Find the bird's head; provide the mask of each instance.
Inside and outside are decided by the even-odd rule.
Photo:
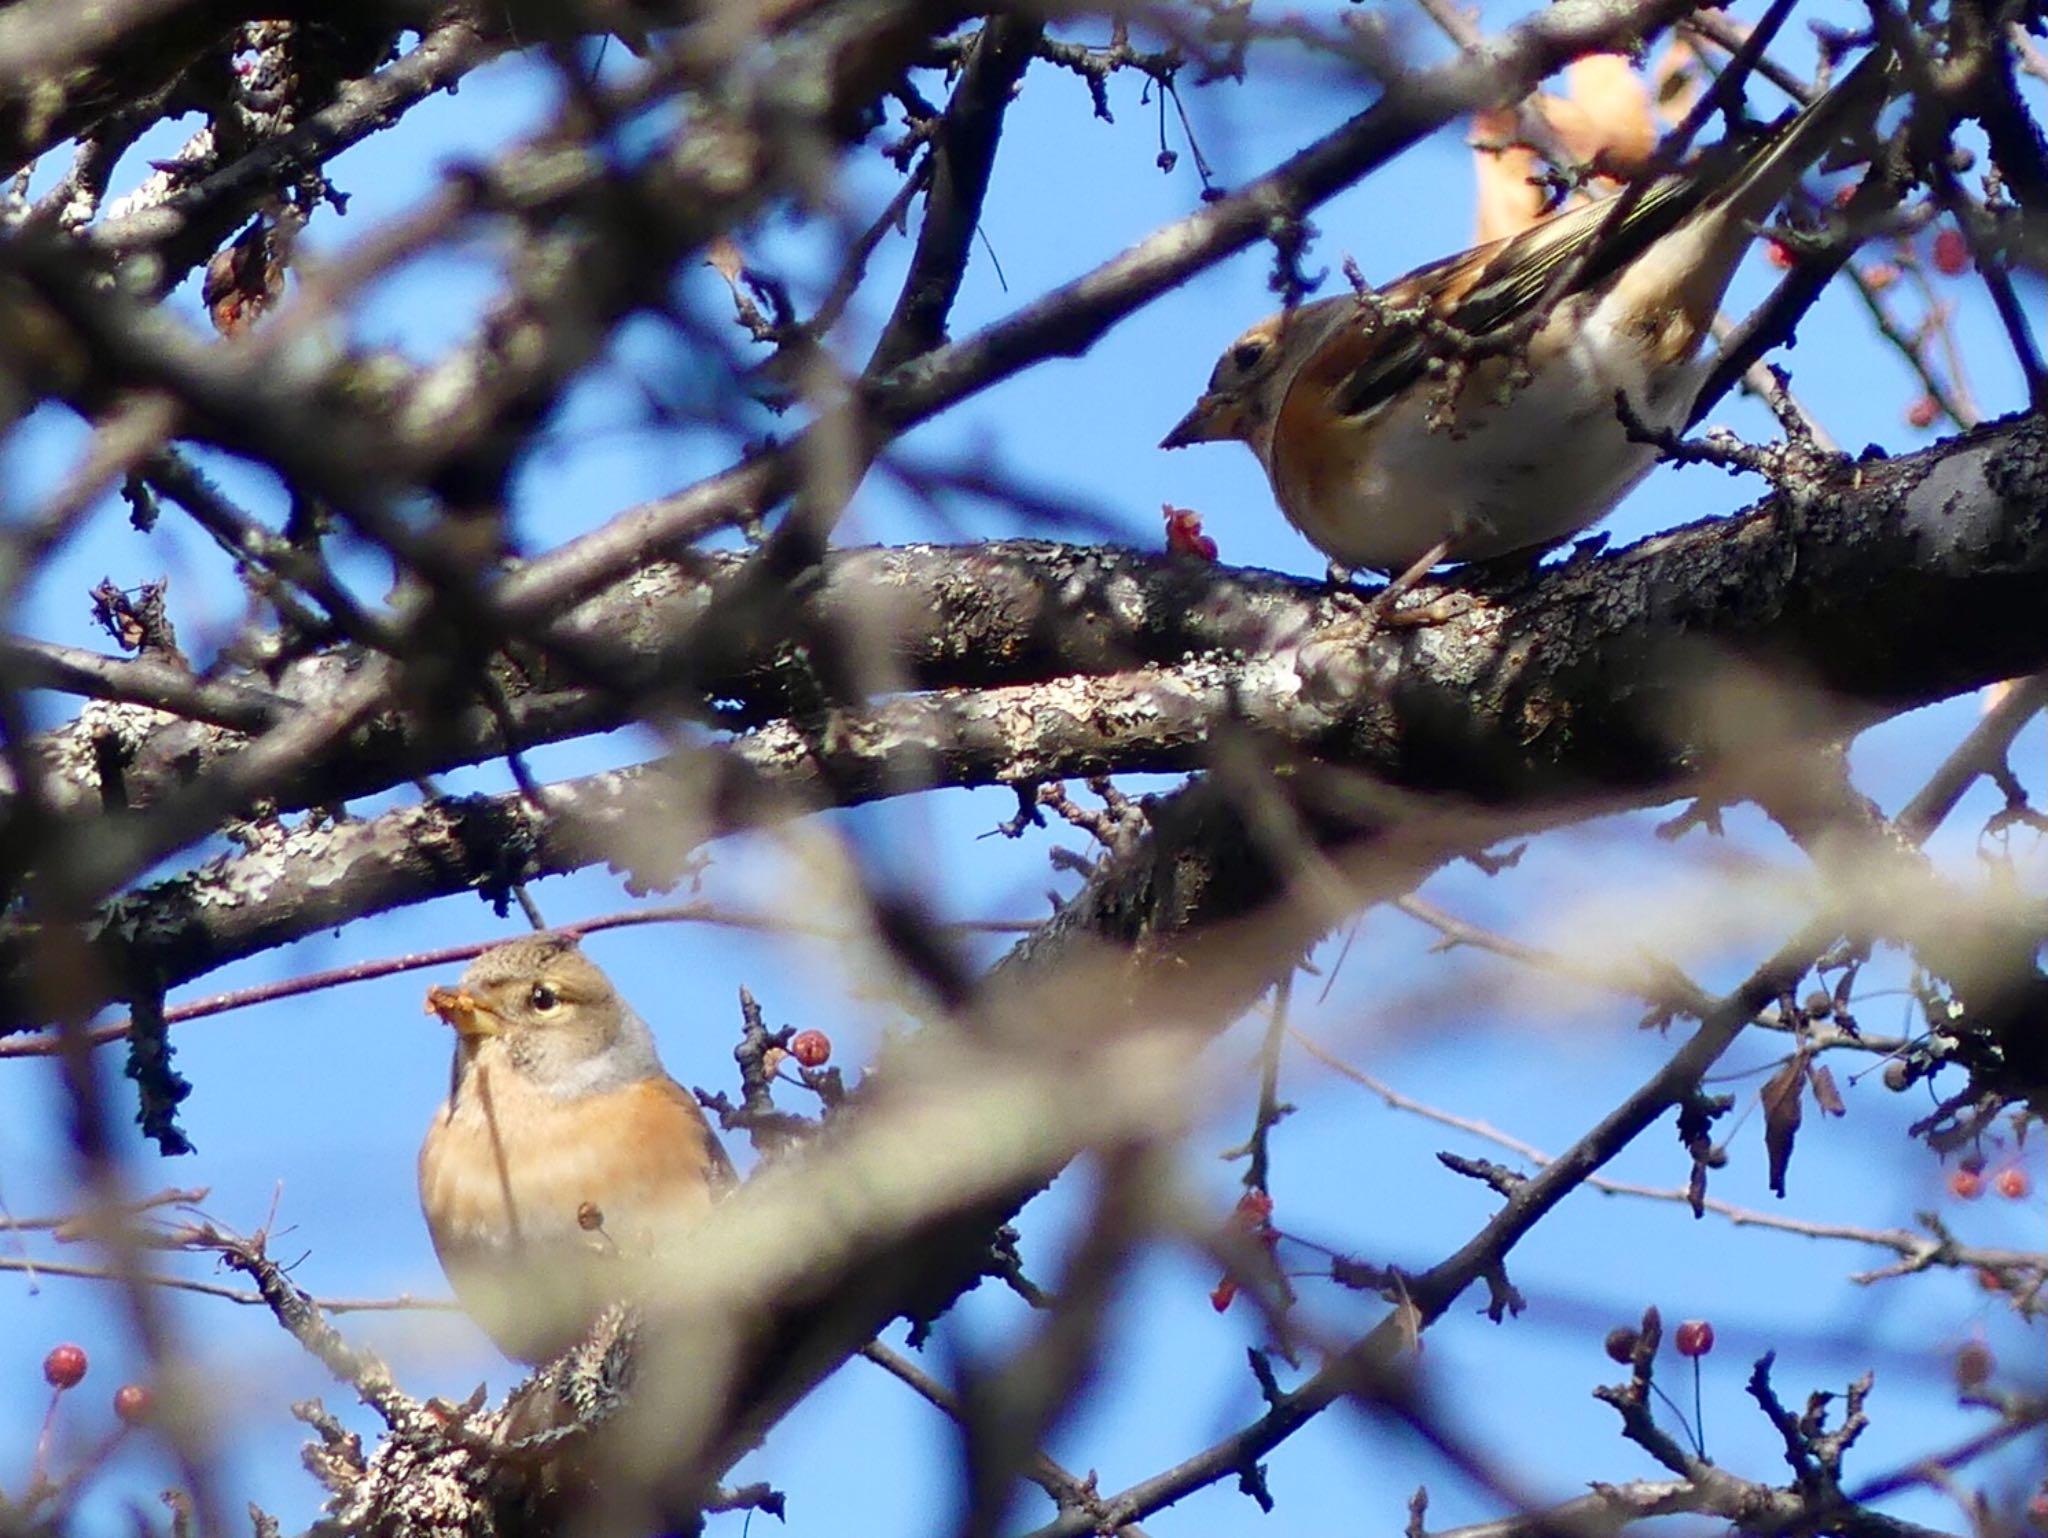
[[[581,953],[573,937],[541,933],[496,946],[476,957],[454,988],[437,986],[429,990],[425,1006],[457,1032],[456,1077],[473,1063],[500,1060],[554,1094],[579,1094],[660,1071],[646,1027],[625,1005],[605,973]]]
[[[1269,422],[1277,408],[1287,315],[1283,312],[1260,321],[1231,343],[1214,366],[1207,387],[1190,410],[1162,441],[1161,448],[1178,448],[1201,442],[1235,439],[1257,447],[1262,426]]]

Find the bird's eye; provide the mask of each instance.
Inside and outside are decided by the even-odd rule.
[[[559,997],[555,990],[545,983],[534,985],[529,995],[529,1004],[535,1010],[542,1013],[554,1010],[560,1002]]]
[[[1250,338],[1235,344],[1231,352],[1232,362],[1239,371],[1249,371],[1263,359],[1268,347],[1267,341],[1261,338]]]

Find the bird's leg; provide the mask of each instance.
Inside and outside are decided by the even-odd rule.
[[[1382,625],[1407,627],[1440,623],[1459,611],[1441,612],[1442,601],[1423,605],[1412,611],[1395,611],[1394,604],[1450,555],[1454,537],[1446,536],[1428,549],[1375,596],[1368,605],[1364,619],[1375,631]]]
[[[1403,627],[1438,623],[1452,615],[1431,613],[1439,606],[1434,602],[1413,613],[1392,611],[1392,605],[1448,555],[1452,542],[1448,536],[1433,546],[1368,602],[1363,612],[1354,617],[1335,622],[1318,634],[1315,643],[1318,647],[1347,646],[1368,640],[1384,626]],[[1333,564],[1331,568],[1333,582],[1338,568]]]

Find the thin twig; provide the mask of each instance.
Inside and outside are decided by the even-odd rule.
[[[1062,1511],[1103,1512],[1092,1474],[1085,1480],[1071,1473],[1044,1453],[1036,1450],[1021,1462],[1020,1472],[1052,1498]],[[877,1339],[860,1348],[859,1354],[898,1379],[959,1424],[965,1424],[967,1412],[955,1394],[913,1362]],[[1126,1523],[1104,1530],[1130,1538],[1146,1538],[1145,1530],[1135,1523]]]
[[[1912,1262],[1911,1270],[1927,1269],[1937,1264],[1965,1270],[2048,1269],[2048,1253],[1972,1247],[1902,1229],[1881,1230],[1799,1219],[1740,1206],[1717,1198],[1704,1197],[1699,1204],[1739,1227],[1760,1227],[1817,1239],[1845,1240],[1891,1251]],[[1380,1079],[1346,1062],[1297,1028],[1289,1028],[1289,1037],[1315,1060],[1376,1095],[1389,1107],[1487,1141],[1542,1169],[1554,1162],[1552,1155],[1481,1120],[1465,1117],[1406,1095]],[[1605,1193],[1690,1206],[1694,1197],[1685,1187],[1662,1188],[1590,1174],[1582,1182],[1585,1187]],[[1856,1276],[1857,1281],[1876,1280],[1899,1272],[1892,1270]]]
[[[68,1262],[26,1261],[0,1256],[0,1271],[23,1271],[37,1275],[119,1283],[138,1282],[146,1286],[193,1293],[245,1305],[264,1306],[269,1300],[260,1292],[163,1273],[132,1273],[116,1268]],[[417,1298],[402,1294],[388,1298],[331,1298],[307,1296],[307,1301],[320,1311],[335,1314],[371,1312],[458,1312],[460,1306],[450,1299]]]
[[[165,1023],[176,1024],[353,983],[469,961],[502,941],[496,938],[353,964],[232,991],[164,1009]],[[727,909],[708,902],[692,902],[608,914],[561,927],[561,933],[579,936],[622,927],[669,923],[699,923],[717,927],[835,939],[850,939],[854,932],[846,927],[807,923],[770,914]],[[64,1049],[62,1033],[48,1032],[0,1039],[0,1059],[55,1056]],[[1022,919],[941,921],[940,927],[967,933],[1024,934],[1040,926]],[[126,1020],[89,1029],[83,1036],[88,1045],[100,1046],[127,1039],[131,1022]]]

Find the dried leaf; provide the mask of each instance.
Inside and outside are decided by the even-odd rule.
[[[1707,71],[1692,45],[1681,38],[1673,41],[1658,57],[1651,67],[1651,80],[1657,115],[1667,127],[1675,126],[1685,118],[1705,90]]]
[[[1807,1054],[1799,1053],[1790,1059],[1762,1089],[1761,1098],[1765,1119],[1765,1135],[1769,1166],[1769,1183],[1773,1193],[1782,1198],[1785,1194],[1785,1178],[1795,1137],[1801,1122],[1803,1091],[1806,1080]]]
[[[282,297],[286,283],[281,243],[273,239],[273,227],[267,219],[259,218],[231,243],[214,254],[207,264],[201,293],[211,321],[222,336],[234,337],[247,330]]]
[[[1808,1081],[1817,1105],[1825,1114],[1838,1117],[1846,1116],[1846,1105],[1834,1080],[1830,1069],[1823,1065],[1816,1064],[1809,1070]]]
[[[719,234],[712,237],[706,248],[706,263],[712,267],[730,284],[737,284],[745,267],[744,255],[736,244],[728,235]]]

